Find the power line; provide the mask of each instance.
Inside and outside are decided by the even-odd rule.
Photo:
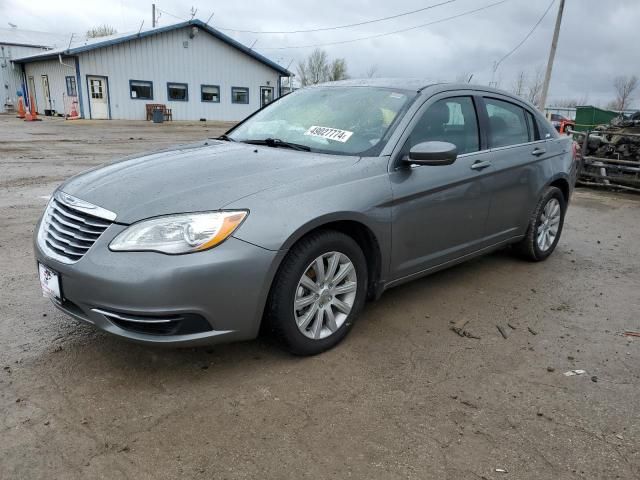
[[[533,27],[522,40],[521,42],[516,45],[513,49],[506,54],[494,64],[493,70],[495,74],[500,64],[507,58],[520,48],[528,39],[534,32],[544,19],[552,7],[556,0],[552,0],[547,8],[542,15],[538,20]]]
[[[458,0],[449,0],[418,9],[390,16],[370,20],[357,23],[328,27],[324,27],[304,30],[282,31],[263,31],[245,30],[233,28],[216,26],[217,29],[225,31],[231,31],[241,33],[264,34],[288,34],[307,33],[334,30],[348,28],[376,23],[409,15],[428,10],[447,4],[453,3]]]
[[[500,0],[500,1],[492,3],[476,9],[466,11],[459,14],[447,17],[434,21],[407,28],[379,34],[340,41],[324,43],[304,45],[294,46],[270,47],[262,47],[261,50],[273,50],[296,49],[320,47],[350,43],[383,37],[422,28],[458,18],[488,9],[495,6],[505,3],[510,0]]]
[[[156,10],[157,10],[176,19],[183,21],[187,21],[187,19],[175,15],[160,8],[156,6]]]

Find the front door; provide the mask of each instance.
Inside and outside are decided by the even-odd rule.
[[[37,113],[38,110],[37,107],[36,93],[34,77],[29,75],[28,80],[28,85],[29,95],[27,99],[27,105],[28,103],[30,110],[31,108],[31,102],[33,102],[33,107]]]
[[[274,97],[274,88],[272,87],[260,87],[261,108],[267,105],[273,101]]]
[[[87,79],[89,96],[90,110],[91,119],[110,119],[109,113],[108,86],[106,77],[88,76]]]
[[[423,272],[464,256],[486,246],[485,227],[491,200],[488,178],[491,170],[489,153],[481,142],[474,98],[470,95],[450,97],[439,95],[429,100],[420,110],[407,130],[408,134],[391,173],[391,182],[393,193],[392,274],[394,281]],[[429,141],[443,141],[456,144],[459,156],[453,164],[442,166],[410,166],[397,160],[406,156],[413,145]]]
[[[43,75],[41,76],[43,96],[44,97],[45,109],[52,110],[52,107],[50,93],[48,76],[47,75]]]

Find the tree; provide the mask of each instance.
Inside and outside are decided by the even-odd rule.
[[[562,98],[554,100],[551,104],[552,107],[565,108],[574,108],[578,106],[588,105],[588,96],[586,94],[578,98]]]
[[[298,62],[297,67],[297,74],[302,86],[311,85],[331,81],[341,80],[348,78],[346,60],[342,58],[334,59],[330,64],[327,53],[323,50],[315,49],[306,59]]]
[[[374,64],[369,67],[366,72],[365,75],[367,78],[371,78],[375,77],[378,71],[378,66]]]
[[[348,78],[346,61],[343,57],[338,59],[334,59],[331,64],[329,70],[330,70],[329,75],[329,81],[336,81],[346,79]]]
[[[614,79],[614,86],[616,93],[616,99],[613,103],[614,109],[621,111],[627,109],[631,103],[633,98],[633,95],[638,86],[638,78],[635,74],[630,76],[619,76]]]
[[[528,82],[526,88],[526,99],[530,102],[538,107],[538,109],[543,110],[545,105],[539,105],[541,95],[543,86],[543,81],[544,79],[542,67],[538,67],[532,77]]]
[[[87,38],[95,38],[113,35],[117,33],[117,30],[113,27],[106,24],[91,28],[86,34]]]
[[[515,95],[519,96],[523,96],[525,90],[526,80],[526,71],[520,71],[517,76],[513,84],[512,91]]]

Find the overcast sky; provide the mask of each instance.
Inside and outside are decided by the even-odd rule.
[[[351,77],[362,77],[372,65],[377,67],[376,76],[421,77],[437,80],[454,80],[473,73],[473,82],[487,84],[492,81],[493,64],[520,42],[547,9],[551,0],[508,0],[503,4],[465,16],[433,25],[379,38],[323,47],[331,57],[345,57]],[[640,51],[637,34],[640,23],[640,0],[567,0],[550,90],[550,99],[571,98],[603,105],[614,97],[613,78],[618,75],[640,75]],[[155,3],[162,11],[159,24],[164,25],[180,21],[174,17],[189,18],[191,7],[197,8],[196,17],[206,21],[213,12],[211,23],[214,27],[262,31],[286,31],[337,26],[394,15],[445,1],[441,0],[323,0],[284,0],[219,2],[160,0]],[[151,24],[151,1],[141,0],[0,0],[0,17],[25,29],[82,34],[90,27],[104,23],[114,26],[120,32],[137,30],[144,19],[145,28]],[[292,70],[298,60],[309,54],[314,48],[270,49],[277,47],[323,44],[394,31],[442,19],[494,3],[499,0],[457,0],[433,9],[381,22],[356,27],[302,34],[253,34],[224,30],[228,34],[249,46],[256,40],[255,49],[286,67],[293,59]],[[530,76],[546,65],[559,0],[556,0],[548,14],[530,38],[511,56],[502,63],[494,76],[501,88],[511,89],[518,72],[524,71]],[[633,104],[640,107],[640,91]]]

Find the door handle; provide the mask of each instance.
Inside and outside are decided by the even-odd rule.
[[[540,156],[546,153],[546,149],[542,148],[536,148],[530,153],[535,156]]]
[[[470,168],[473,170],[482,170],[486,168],[491,166],[491,162],[489,161],[477,161],[472,164]]]

